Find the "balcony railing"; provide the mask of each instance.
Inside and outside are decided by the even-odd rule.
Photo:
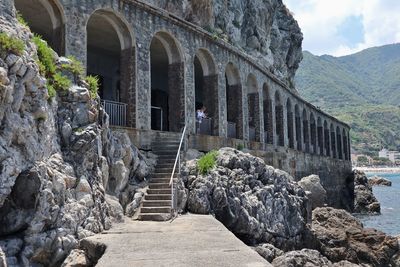
[[[228,132],[227,134],[228,138],[237,138],[236,131],[236,123],[230,122],[227,123],[227,128]]]
[[[212,135],[212,119],[210,118],[204,118],[201,123],[197,122],[197,133],[199,134],[208,135]]]
[[[109,116],[109,121],[110,125],[117,126],[126,126],[127,124],[126,116],[127,112],[127,104],[124,103],[107,100],[102,100],[101,103],[105,111]]]

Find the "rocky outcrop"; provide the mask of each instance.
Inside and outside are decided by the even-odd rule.
[[[374,229],[364,228],[362,224],[357,219],[347,212],[343,210],[338,210],[331,208],[318,208],[313,211],[312,220],[312,231],[315,237],[316,245],[316,249],[322,253],[326,257],[333,262],[337,262],[345,260],[358,264],[370,264],[373,266],[389,266],[394,255],[399,252],[399,245],[397,239]]]
[[[0,212],[0,247],[6,256],[8,266],[59,266],[72,249],[77,248],[80,239],[110,228],[113,221],[121,221],[123,217],[123,206],[133,201],[136,191],[145,186],[145,178],[151,170],[154,160],[147,160],[130,142],[125,134],[112,132],[108,127],[108,118],[100,106],[98,99],[92,99],[85,83],[81,78],[73,79],[73,86],[68,90],[58,91],[58,97],[49,99],[45,77],[41,76],[36,62],[37,54],[36,47],[30,40],[32,35],[27,27],[19,25],[14,17],[15,12],[10,4],[7,10],[0,9],[0,31],[24,41],[25,50],[19,55],[6,51],[0,51]],[[61,69],[61,62],[66,63],[69,59],[59,58],[55,53],[53,59]],[[63,75],[72,76],[68,70],[62,69]],[[2,1],[0,5],[8,5],[8,1]]]
[[[373,194],[372,187],[369,185],[367,175],[363,172],[355,169],[353,173],[354,177],[354,192],[355,196],[354,201],[354,213],[380,213],[380,204],[376,198]]]
[[[385,178],[377,176],[374,176],[368,179],[368,184],[371,186],[392,186],[392,182],[389,180]]]
[[[273,260],[272,265],[278,267],[282,266],[301,267],[305,266],[312,267],[330,266],[332,263],[325,257],[321,255],[318,251],[309,249],[303,249],[299,251],[294,251],[288,252],[280,256]]]
[[[290,175],[265,164],[261,159],[231,148],[221,148],[216,158],[216,167],[206,175],[197,174],[196,161],[189,161],[183,174],[186,187],[189,191],[187,205],[187,210],[194,213],[207,214],[211,213],[236,235],[249,244],[268,242],[281,249],[293,249],[302,243],[307,221],[307,200],[304,190],[295,183]]]
[[[257,253],[269,262],[271,262],[276,258],[284,254],[285,253],[281,250],[270,244],[266,243],[262,244],[259,244],[253,248]]]
[[[191,22],[199,25],[210,32],[214,35],[226,40],[241,49],[261,63],[272,72],[285,81],[288,85],[293,86],[294,75],[302,58],[302,50],[301,46],[303,37],[300,28],[290,12],[282,2],[282,0],[256,0],[248,1],[236,0],[232,1],[218,0],[198,0],[192,1],[186,0],[180,1],[158,0],[144,0],[151,4],[167,10]]]
[[[325,205],[327,200],[327,195],[326,191],[322,186],[320,182],[320,179],[318,175],[311,175],[306,177],[305,177],[298,181],[299,186],[303,188],[306,191],[310,192],[309,198],[313,209],[317,207],[321,207]]]

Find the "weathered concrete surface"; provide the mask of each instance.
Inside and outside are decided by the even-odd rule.
[[[100,267],[104,266],[172,266],[176,267],[181,266],[272,266],[254,251],[237,238],[219,222],[213,217],[209,215],[185,215],[178,218],[171,222],[156,222],[128,221],[125,223],[116,225],[110,230],[102,234],[91,237],[89,239],[105,243],[107,248],[105,253],[96,266]]]

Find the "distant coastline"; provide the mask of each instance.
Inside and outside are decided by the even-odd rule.
[[[355,169],[366,172],[367,173],[400,173],[400,167],[354,167],[354,169]]]

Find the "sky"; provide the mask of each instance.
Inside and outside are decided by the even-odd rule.
[[[378,46],[400,42],[400,0],[297,0],[283,0],[298,22],[302,30],[304,38],[303,43],[303,49],[317,55],[330,54],[328,55],[341,56],[351,54],[362,50],[369,47]]]

